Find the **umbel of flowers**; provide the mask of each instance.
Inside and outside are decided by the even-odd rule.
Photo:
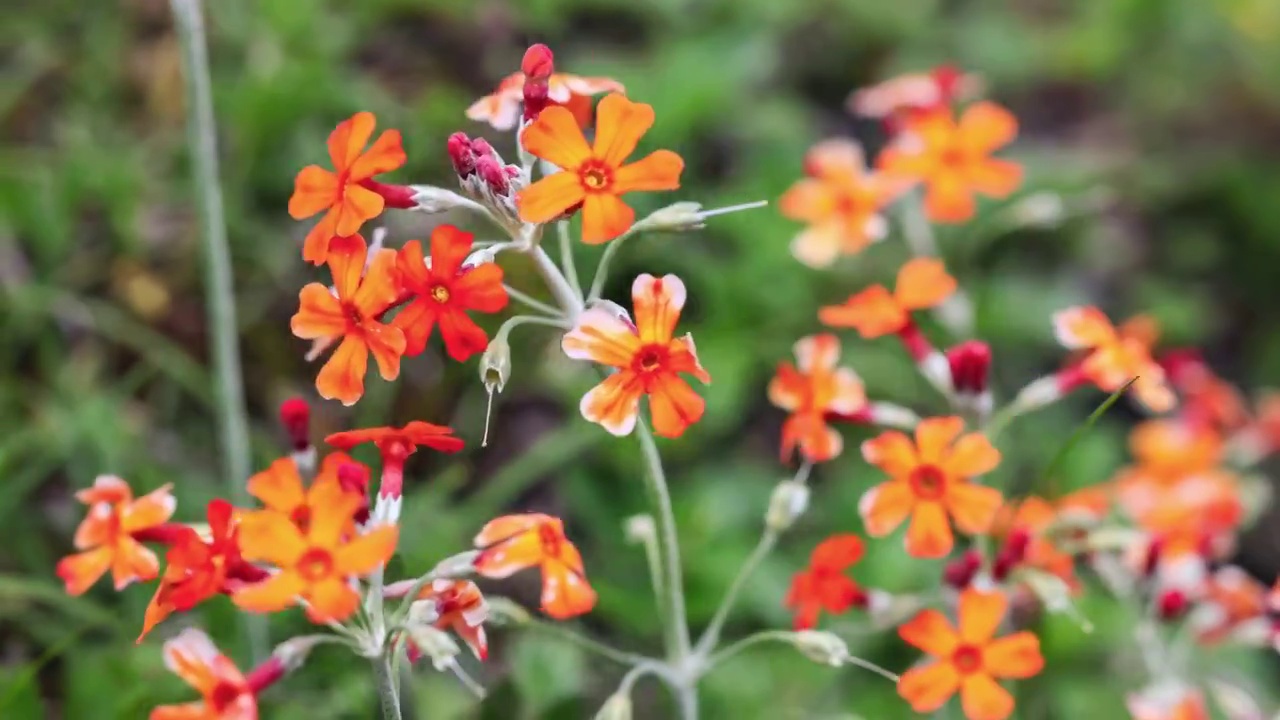
[[[948,68],[895,80],[854,95],[852,108],[884,118],[893,140],[870,165],[851,139],[824,140],[805,157],[803,177],[780,200],[783,213],[807,224],[791,245],[799,261],[821,268],[893,235],[890,206],[906,211],[912,251],[892,286],[871,285],[815,313],[832,330],[854,329],[866,341],[894,335],[946,405],[928,414],[871,398],[855,370],[841,361],[841,337],[828,331],[799,339],[768,388],[768,398],[784,412],[781,460],[800,459],[795,476],[779,484],[764,515],[762,539],[696,641],[686,618],[676,529],[655,436],[679,438],[708,411],[697,388],[712,381],[689,334],[677,331],[689,291],[677,275],[641,274],[631,282],[630,310],[601,296],[611,260],[625,241],[648,231],[696,231],[711,217],[764,203],[705,211],[695,202],[678,202],[637,221],[632,194],[679,190],[684,161],[672,151],[637,152],[656,115],[652,106],[628,98],[620,82],[558,73],[550,49],[535,44],[515,72],[466,114],[515,135],[516,163],[507,163],[489,141],[457,131],[442,144],[459,181],[456,191],[389,179],[407,160],[401,136],[364,111],[338,123],[327,142],[328,166],[310,165],[297,174],[289,215],[308,221],[301,258],[318,269],[317,280],[302,287],[290,327],[319,365],[314,383],[319,397],[351,405],[362,399],[371,359],[383,381],[396,381],[402,363],[439,347],[455,362],[475,359],[491,402],[514,371],[507,338],[522,324],[553,329],[565,355],[599,372],[579,403],[582,417],[614,435],[636,437],[652,507],[628,526],[649,557],[665,640],[662,658],[603,648],[601,656],[631,668],[598,717],[630,718],[633,683],[647,673],[669,686],[679,718],[698,717],[698,682],[737,652],[764,641],[783,641],[821,664],[867,667],[894,681],[907,709],[934,713],[955,697],[969,720],[1001,720],[1015,711],[1007,682],[1039,674],[1046,665],[1024,609],[1065,612],[1095,578],[1145,613],[1134,639],[1148,656],[1165,657],[1161,625],[1184,625],[1198,642],[1280,646],[1280,596],[1224,561],[1247,517],[1243,471],[1280,446],[1280,400],[1267,400],[1254,412],[1196,356],[1184,351],[1159,354],[1149,324],[1113,326],[1096,307],[1066,308],[1053,319],[1058,336],[1073,353],[1060,371],[1033,381],[1001,407],[988,386],[992,349],[975,338],[941,351],[928,338],[926,311],[964,331],[964,293],[936,253],[929,222],[960,223],[976,215],[980,198],[1006,198],[1022,184],[1021,166],[996,155],[1016,138],[1017,120],[994,102],[954,105],[978,92],[978,79]],[[164,660],[199,699],[152,710],[152,720],[244,720],[257,717],[259,698],[322,645],[341,647],[373,663],[385,718],[401,718],[398,666],[426,661],[484,695],[465,669],[461,645],[479,662],[489,657],[487,623],[501,621],[533,631],[547,626],[509,599],[485,595],[472,578],[501,579],[534,569],[541,578],[540,613],[560,622],[591,612],[597,600],[570,522],[528,508],[477,527],[473,549],[444,549],[436,566],[389,578],[388,563],[402,539],[401,504],[418,452],[458,453],[465,444],[450,428],[421,421],[330,434],[324,456],[311,443],[308,403],[296,398],[280,408],[291,451],[246,480],[251,507],[214,499],[191,522],[180,522],[170,485],[138,496],[123,479],[104,475],[76,495],[87,511],[57,572],[71,595],[84,593],[109,572],[117,592],[135,583],[156,582],[137,640],[165,632]],[[761,558],[807,509],[812,468],[842,454],[846,422],[887,428],[860,447],[869,466],[859,510],[867,537],[897,535],[912,557],[944,559],[935,585],[948,591],[893,594],[859,584],[850,572],[875,546],[851,528],[820,542],[781,600],[795,615],[793,630],[769,629],[721,647],[724,624]],[[1065,497],[1008,499],[988,479],[1002,459],[994,441],[1005,424],[1086,385],[1131,394],[1153,412],[1177,411],[1134,430],[1135,464],[1107,483]],[[302,612],[318,631],[286,639],[260,664],[243,671],[200,631],[174,618],[209,602],[227,602],[249,613]],[[1129,702],[1137,719],[1204,717],[1205,690],[1222,684],[1195,668],[1168,662],[1148,667]],[[857,609],[923,653],[901,676],[851,656],[841,637],[815,629],[822,618]],[[391,244],[370,223],[389,210],[469,212],[503,238],[486,242],[448,223]],[[551,300],[507,285],[501,262],[515,255],[531,260]],[[592,283],[583,285],[573,263],[573,218],[586,245],[605,245]],[[363,444],[377,449],[373,467],[347,454]],[[546,249],[548,229],[557,237],[559,262]],[[489,316],[506,311],[520,303],[491,333]]]

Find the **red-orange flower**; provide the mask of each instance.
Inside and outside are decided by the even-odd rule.
[[[306,603],[308,616],[315,622],[342,621],[355,612],[360,598],[350,581],[353,577],[366,575],[387,562],[394,553],[398,536],[398,526],[379,525],[362,534],[352,534],[353,518],[364,501],[359,495],[344,491],[336,482],[317,485],[315,502],[306,530],[302,530],[286,516],[271,510],[248,512],[242,517],[240,543],[245,559],[274,564],[280,570],[267,580],[239,589],[232,598],[239,607],[256,612],[272,612],[284,609],[300,599]]]
[[[467,644],[478,659],[487,660],[487,640],[483,624],[488,618],[488,607],[481,592],[474,582],[459,580],[437,579],[422,588],[417,600],[433,603],[435,607],[434,627],[441,630],[452,630]]]
[[[895,288],[892,293],[882,285],[874,285],[852,296],[844,304],[824,307],[819,310],[819,320],[828,326],[840,328],[851,327],[856,329],[863,338],[872,339],[901,331],[911,324],[911,312],[939,305],[957,289],[956,281],[946,271],[942,262],[932,258],[915,258],[904,264],[898,274]]]
[[[277,459],[266,469],[250,477],[247,486],[249,494],[260,501],[264,507],[264,511],[275,513],[296,525],[301,532],[307,532],[314,516],[319,512],[321,503],[331,497],[326,485],[342,487],[337,474],[342,464],[355,464],[363,467],[344,453],[333,453],[326,457],[310,486],[306,486],[294,460],[290,457]]]
[[[579,126],[584,128],[590,125],[592,117],[592,96],[609,92],[624,93],[625,89],[621,83],[607,77],[586,77],[563,73],[552,73],[548,79],[548,97],[552,102],[565,107],[572,115]],[[466,115],[469,119],[487,123],[497,130],[504,131],[515,129],[520,117],[520,106],[526,77],[523,72],[516,72],[503,79],[492,93],[479,99],[467,109]]]
[[[986,101],[972,104],[961,116],[958,122],[949,107],[906,119],[901,135],[879,155],[879,168],[888,175],[926,183],[925,212],[933,221],[953,223],[963,222],[975,214],[974,192],[1001,199],[1010,195],[1022,181],[1022,168],[1015,163],[990,157],[991,153],[1010,143],[1017,135],[1017,120],[1008,110]]]
[[[171,517],[177,505],[168,484],[135,500],[128,484],[119,477],[104,475],[97,478],[92,487],[76,493],[77,499],[89,507],[74,536],[74,547],[82,552],[63,558],[57,565],[56,574],[64,581],[67,594],[81,595],[110,569],[116,590],[120,590],[135,581],[155,578],[160,570],[156,554],[141,544],[133,535],[159,527]]]
[[[856,254],[870,244],[885,237],[889,225],[880,211],[901,193],[906,185],[866,169],[861,147],[851,141],[837,139],[823,141],[810,149],[805,158],[806,178],[797,181],[780,199],[780,210],[784,216],[810,225],[792,241],[791,252],[798,260],[813,267],[829,266],[840,254]]]
[[[864,116],[898,120],[948,107],[953,101],[966,99],[979,93],[983,81],[977,76],[965,73],[952,66],[944,65],[927,72],[909,73],[888,79],[868,88],[861,89],[851,94],[846,104],[851,112]]]
[[[541,608],[547,615],[561,620],[585,613],[594,607],[598,596],[587,581],[580,552],[565,536],[562,520],[543,514],[518,514],[496,518],[485,525],[475,539],[475,546],[481,551],[473,563],[477,573],[488,578],[505,578],[523,569],[539,566],[542,576]]]
[[[926,609],[899,629],[900,636],[908,643],[935,658],[902,674],[897,691],[918,713],[931,713],[941,708],[952,695],[959,691],[965,716],[970,720],[1005,720],[1015,707],[1011,694],[997,683],[997,679],[1024,679],[1039,674],[1044,663],[1038,638],[1030,632],[1022,631],[998,638],[994,637],[1008,606],[1007,598],[1002,593],[986,593],[970,589],[961,594],[958,610],[958,631],[938,610]]]
[[[1227,565],[1216,570],[1207,579],[1204,595],[1188,620],[1201,643],[1216,643],[1232,637],[1248,636],[1256,627],[1259,641],[1267,639],[1270,622],[1266,615],[1266,600],[1268,589],[1238,566]]]
[[[151,710],[150,720],[257,720],[258,712],[255,689],[230,659],[220,653],[206,634],[197,629],[188,628],[164,644],[164,661],[167,668],[176,674],[203,697],[200,701],[178,705],[164,705]]]
[[[1081,349],[1089,351],[1078,367],[1084,377],[1106,392],[1114,392],[1136,377],[1131,390],[1138,400],[1155,412],[1167,411],[1174,406],[1176,399],[1166,382],[1164,370],[1151,358],[1149,346],[1137,337],[1120,335],[1104,313],[1094,307],[1073,307],[1054,314],[1055,332],[1060,343],[1069,349]]]
[[[406,342],[405,354],[412,356],[423,352],[434,329],[438,324],[449,357],[461,362],[488,346],[487,334],[468,317],[467,311],[497,313],[507,305],[508,296],[503,286],[503,270],[495,263],[487,261],[473,266],[464,263],[473,246],[473,235],[450,225],[440,225],[431,232],[429,263],[424,257],[421,243],[417,240],[408,241],[399,252],[396,263],[405,290],[414,295],[414,300],[397,315],[391,324],[403,331]]]
[[[326,438],[326,442],[339,449],[348,450],[366,442],[373,442],[379,449],[383,463],[381,480],[378,493],[380,505],[387,515],[375,518],[379,520],[394,520],[398,515],[399,508],[385,505],[386,501],[398,499],[402,494],[404,466],[408,457],[415,452],[418,446],[428,447],[441,452],[451,453],[461,451],[464,441],[454,436],[451,428],[418,421],[411,421],[402,428],[382,427],[349,431],[332,434]]]
[[[384,380],[393,380],[399,375],[400,359],[406,348],[406,341],[401,329],[381,322],[381,315],[397,303],[400,293],[395,268],[396,253],[391,250],[378,250],[366,272],[367,247],[362,237],[354,235],[332,239],[327,257],[335,285],[332,291],[320,283],[311,283],[301,288],[299,309],[290,321],[293,334],[299,338],[318,340],[328,345],[341,339],[341,343],[319,372],[315,385],[323,398],[340,400],[346,405],[354,404],[363,394],[369,353],[373,355]]]
[[[971,478],[990,472],[999,464],[1000,454],[983,434],[977,433],[961,434],[964,424],[960,417],[939,417],[924,419],[915,430],[915,443],[901,431],[889,431],[863,443],[862,450],[866,460],[890,475],[891,479],[870,489],[861,499],[859,509],[869,534],[878,537],[889,534],[910,515],[911,521],[906,538],[906,551],[917,557],[943,557],[951,551],[954,540],[948,516],[962,532],[973,535],[988,532],[1002,501],[1000,491],[970,482]]]
[[[1133,720],[1210,720],[1211,716],[1209,712],[1203,695],[1199,690],[1171,679],[1158,682],[1138,693],[1130,695],[1125,702]]]
[[[1001,530],[998,534],[1007,538],[1012,537],[1017,533],[1025,533],[1026,544],[1017,563],[1041,570],[1056,575],[1073,588],[1077,588],[1079,584],[1074,572],[1074,559],[1071,554],[1059,549],[1048,532],[1058,519],[1059,513],[1053,504],[1039,497],[1029,496],[1018,501],[1004,506],[994,525]]]
[[[838,614],[866,601],[866,594],[853,580],[843,573],[862,558],[864,551],[863,541],[854,534],[842,534],[829,537],[816,546],[811,555],[808,568],[794,575],[783,605],[795,612],[794,625],[796,631],[816,627],[821,611]]]
[[[784,462],[790,457],[795,448],[799,447],[802,456],[809,462],[821,462],[835,457],[842,451],[842,436],[825,421],[829,414],[852,416],[866,407],[867,402],[862,381],[851,368],[837,367],[840,351],[839,341],[834,335],[825,333],[803,338],[794,347],[797,366],[782,361],[768,387],[768,397],[773,404],[791,413],[783,425],[781,455]]]
[[[583,416],[619,436],[629,434],[637,422],[640,397],[648,395],[655,433],[666,437],[677,437],[702,417],[706,403],[678,373],[688,373],[707,384],[711,379],[699,363],[691,336],[672,337],[686,298],[686,290],[682,281],[672,274],[658,278],[642,273],[631,286],[636,323],[600,307],[589,309],[579,315],[576,326],[562,340],[562,349],[570,358],[593,361],[618,370],[583,396],[580,406]]]
[[[559,167],[563,170],[547,176],[520,191],[517,199],[521,220],[532,223],[545,223],[582,206],[582,240],[589,244],[599,244],[617,237],[630,228],[634,221],[634,211],[619,198],[622,194],[638,191],[676,190],[684,164],[679,155],[668,150],[659,150],[634,163],[624,164],[655,120],[651,105],[632,102],[621,94],[612,93],[599,102],[594,143],[590,147],[571,113],[563,107],[548,107],[522,131],[522,145],[530,153]]]
[[[398,130],[385,130],[369,148],[365,147],[373,133],[376,123],[374,115],[368,112],[359,112],[337,126],[328,138],[328,148],[334,171],[327,170],[317,165],[310,165],[302,169],[296,177],[294,191],[289,203],[289,213],[295,219],[304,219],[325,210],[325,215],[307,235],[303,253],[304,259],[316,265],[326,262],[332,237],[356,235],[363,223],[379,215],[386,204],[383,196],[365,186],[375,175],[399,168],[407,160]]]

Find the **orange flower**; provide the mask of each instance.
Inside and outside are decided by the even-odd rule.
[[[820,334],[800,339],[794,347],[798,368],[782,361],[768,388],[769,399],[775,405],[791,413],[783,426],[781,452],[783,462],[787,461],[797,446],[807,462],[821,462],[836,457],[842,451],[842,436],[826,423],[828,413],[851,416],[866,408],[867,402],[862,382],[853,369],[837,367],[840,351],[839,340],[833,334]]]
[[[1000,530],[997,534],[1008,538],[1019,532],[1024,533],[1028,541],[1018,563],[1056,575],[1074,589],[1080,586],[1074,572],[1074,559],[1072,555],[1059,549],[1047,532],[1058,519],[1059,513],[1053,504],[1039,497],[1028,496],[1014,503],[1006,504],[998,515],[994,525]]]
[[[1266,602],[1267,588],[1239,567],[1227,565],[1214,571],[1206,584],[1205,595],[1189,619],[1189,623],[1201,643],[1216,643],[1232,637],[1248,634],[1252,626],[1257,626],[1260,638],[1267,638],[1270,622],[1266,616]]]
[[[561,620],[586,613],[594,607],[598,596],[588,583],[579,550],[565,537],[562,520],[542,514],[518,514],[496,518],[485,525],[475,539],[475,546],[481,550],[474,562],[476,572],[488,578],[506,578],[520,570],[536,566],[540,568],[542,576],[541,608],[547,615]]]
[[[710,377],[699,363],[691,336],[673,338],[674,329],[686,299],[686,290],[682,281],[672,274],[658,278],[642,273],[633,283],[632,294],[636,323],[597,306],[579,314],[576,326],[562,339],[562,349],[571,358],[591,361],[619,369],[584,396],[579,406],[584,417],[618,436],[630,434],[636,424],[640,397],[648,394],[655,433],[666,437],[679,437],[686,428],[701,419],[706,403],[678,374],[689,373],[704,383],[710,383]]]
[[[521,220],[532,223],[545,223],[582,206],[582,240],[589,244],[599,244],[617,237],[630,228],[634,221],[634,211],[620,199],[621,195],[636,191],[676,190],[684,164],[679,155],[667,150],[659,150],[634,163],[623,164],[655,120],[651,105],[632,102],[621,94],[611,93],[599,103],[594,145],[589,147],[571,112],[562,107],[549,107],[522,131],[522,144],[528,152],[559,167],[563,170],[545,177],[520,191],[517,199]]]
[[[860,538],[852,534],[842,534],[829,537],[816,546],[811,555],[808,568],[794,575],[783,605],[795,611],[794,626],[796,630],[810,629],[816,626],[822,609],[834,614],[843,613],[852,607],[866,603],[866,593],[851,579],[843,574],[847,569],[858,562],[864,554],[864,547]]]
[[[946,271],[942,262],[932,258],[915,258],[904,264],[898,274],[895,289],[892,293],[882,285],[874,285],[850,297],[844,304],[824,307],[819,310],[819,320],[828,326],[840,328],[853,327],[867,340],[899,332],[911,325],[911,312],[939,305],[957,289],[956,281]]]
[[[931,713],[941,708],[952,695],[959,691],[965,716],[970,720],[1004,720],[1014,709],[1014,698],[995,680],[1028,678],[1040,673],[1044,663],[1038,638],[1030,632],[1024,631],[998,638],[993,637],[1007,610],[1008,602],[1005,595],[968,589],[961,594],[958,607],[959,631],[938,610],[926,609],[899,629],[900,637],[936,659],[905,672],[898,683],[898,692],[918,713]]]
[[[342,450],[350,450],[363,443],[373,442],[384,457],[406,457],[414,453],[419,446],[426,447],[442,452],[451,453],[460,451],[463,447],[463,441],[455,436],[451,428],[420,421],[411,421],[402,428],[382,427],[353,430],[331,434],[325,438],[327,443]]]
[[[1016,190],[1022,179],[1022,168],[1015,163],[990,157],[991,153],[1010,143],[1017,134],[1017,120],[1009,111],[993,103],[983,101],[970,106],[957,121],[949,107],[906,119],[902,133],[879,155],[879,167],[885,174],[926,183],[925,207],[928,218],[938,222],[957,223],[970,219],[975,213],[974,192],[1002,199]]]
[[[406,350],[406,339],[400,328],[380,322],[381,315],[397,303],[400,294],[394,269],[396,254],[393,250],[379,250],[365,272],[367,248],[362,237],[355,235],[332,239],[327,257],[336,288],[332,291],[320,283],[310,283],[301,289],[299,310],[291,319],[292,333],[299,338],[318,340],[327,345],[341,338],[341,343],[317,376],[316,386],[321,396],[327,399],[337,399],[351,406],[362,396],[369,353],[373,354],[383,379],[392,380],[398,376],[401,356]]]
[[[488,618],[488,607],[477,585],[470,581],[438,579],[422,588],[417,599],[435,604],[435,628],[442,630],[452,630],[469,646],[477,658],[483,661],[487,659],[487,640],[483,624]]]
[[[906,538],[906,549],[912,556],[937,558],[947,555],[954,544],[948,515],[962,532],[973,535],[987,533],[1002,501],[1000,491],[972,483],[970,479],[993,470],[1000,462],[1000,454],[981,433],[971,433],[960,436],[964,422],[957,416],[924,419],[915,430],[915,443],[903,432],[889,431],[862,444],[864,458],[891,476],[891,480],[870,489],[860,501],[860,511],[869,534],[880,538],[892,531],[911,515],[911,521]]]
[[[150,720],[257,720],[258,711],[254,688],[230,659],[220,653],[206,634],[197,629],[189,628],[164,644],[164,661],[167,668],[201,694],[202,700],[190,704],[157,706],[150,714]]]
[[[110,569],[117,592],[134,581],[155,579],[160,569],[156,554],[144,546],[135,536],[160,527],[173,515],[176,503],[167,484],[135,500],[128,484],[117,476],[98,476],[91,488],[76,492],[77,499],[88,506],[88,512],[75,533],[74,546],[82,552],[63,558],[57,565],[56,573],[65,583],[66,592],[71,595],[81,595]]]
[[[947,107],[956,99],[967,99],[979,93],[983,83],[978,76],[965,73],[952,66],[944,65],[927,72],[910,73],[898,76],[852,93],[846,104],[851,112],[864,116],[889,119],[906,117]]]
[[[1139,338],[1121,336],[1103,313],[1095,307],[1073,307],[1054,314],[1054,328],[1059,342],[1069,349],[1084,349],[1089,351],[1078,367],[1084,377],[1106,392],[1115,392],[1131,379],[1138,378],[1131,387],[1134,396],[1152,411],[1161,412],[1171,409],[1177,400],[1165,381],[1165,372],[1151,357],[1149,347]]]
[[[321,511],[321,503],[331,497],[327,484],[339,488],[338,470],[342,464],[358,464],[344,453],[334,453],[326,457],[310,486],[306,487],[295,462],[291,457],[277,459],[266,469],[252,476],[247,485],[248,493],[262,503],[266,512],[275,513],[292,523],[304,534],[308,531],[313,518]]]
[[[612,79],[603,77],[585,77],[563,73],[552,73],[548,80],[548,96],[551,101],[566,108],[572,115],[579,126],[584,128],[590,125],[592,113],[592,96],[608,92],[624,93],[625,89],[622,84]],[[503,79],[492,94],[480,98],[467,109],[466,116],[471,120],[488,123],[496,130],[507,131],[515,128],[520,118],[520,108],[525,80],[524,72],[516,72]]]
[[[829,266],[839,254],[856,254],[873,242],[883,239],[889,226],[880,211],[901,193],[905,183],[890,181],[879,173],[867,172],[861,147],[845,139],[822,141],[810,149],[805,158],[805,172],[809,177],[797,181],[780,199],[780,210],[784,216],[807,223],[809,227],[794,238],[791,247],[792,255],[812,268]]]
[[[1202,692],[1173,680],[1167,680],[1151,686],[1139,693],[1131,694],[1125,702],[1133,720],[1211,720]]]
[[[342,621],[354,613],[360,598],[350,581],[353,576],[363,576],[384,565],[394,553],[399,529],[393,525],[379,525],[360,535],[352,535],[353,519],[363,501],[360,496],[343,490],[337,483],[318,483],[314,507],[306,531],[302,531],[287,517],[270,509],[246,513],[241,522],[241,548],[246,559],[271,563],[279,568],[268,580],[239,589],[232,597],[237,606],[253,612],[272,612],[284,609],[300,598],[306,603],[308,616],[315,622]]]
[[[398,130],[385,130],[369,148],[365,148],[375,128],[376,120],[371,112],[359,112],[337,126],[328,138],[328,150],[335,171],[327,170],[317,165],[309,165],[300,171],[295,180],[295,188],[289,202],[289,214],[295,219],[304,219],[325,210],[325,216],[306,235],[303,258],[317,266],[327,261],[331,238],[356,235],[363,223],[379,215],[384,207],[385,199],[365,185],[373,176],[399,168],[407,160]]]
[[[417,355],[423,351],[434,328],[439,325],[444,345],[450,357],[460,362],[488,347],[488,336],[465,313],[470,310],[488,313],[498,312],[507,305],[508,297],[503,285],[503,271],[496,263],[486,262],[475,265],[463,264],[473,245],[473,235],[450,225],[441,225],[432,230],[430,262],[424,259],[421,243],[417,240],[408,241],[399,252],[396,263],[405,290],[414,295],[413,301],[398,314],[391,324],[405,333],[407,355]]]

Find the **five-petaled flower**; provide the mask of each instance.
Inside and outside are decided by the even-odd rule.
[[[258,712],[255,688],[230,659],[220,653],[205,633],[189,627],[165,643],[163,654],[165,666],[203,696],[199,701],[177,705],[167,705],[153,708],[149,720],[257,720]]]
[[[434,627],[441,630],[452,630],[466,643],[476,657],[482,661],[487,659],[487,641],[484,623],[488,618],[488,607],[480,590],[474,582],[441,578],[433,581],[422,588],[417,597],[417,601],[425,601],[434,604]]]
[[[619,196],[630,192],[672,190],[678,188],[684,164],[679,155],[668,150],[657,150],[635,163],[624,164],[654,120],[653,108],[648,104],[634,103],[619,93],[611,93],[598,104],[594,145],[589,145],[570,111],[562,107],[549,107],[522,131],[522,144],[528,152],[561,168],[520,191],[517,201],[521,219],[531,223],[544,223],[582,207],[582,241],[589,244],[603,243],[625,233],[634,223],[634,212]]]
[[[326,345],[341,339],[341,343],[319,372],[316,382],[317,391],[326,399],[338,399],[346,405],[353,405],[363,394],[369,353],[373,354],[381,375],[387,381],[398,377],[401,357],[406,350],[406,340],[401,328],[382,322],[381,316],[398,301],[400,293],[395,267],[396,252],[386,249],[378,250],[366,270],[367,246],[359,235],[335,238],[330,244],[327,260],[335,285],[332,291],[320,283],[309,283],[300,291],[298,312],[291,319],[292,333],[299,338],[317,340]]]
[[[815,628],[822,610],[832,614],[840,614],[855,606],[865,604],[867,597],[866,592],[844,573],[861,559],[864,553],[864,544],[858,536],[851,534],[832,535],[817,545],[811,553],[808,568],[795,574],[783,604],[795,613],[794,626],[796,630]]]
[[[888,431],[862,444],[865,459],[891,476],[889,481],[871,488],[861,499],[859,509],[869,534],[879,537],[890,533],[910,515],[911,520],[906,537],[906,549],[914,557],[942,558],[952,550],[954,540],[948,516],[962,532],[973,535],[987,532],[1003,501],[998,490],[971,482],[971,478],[987,473],[999,464],[1000,454],[982,433],[970,433],[960,436],[965,423],[958,417],[937,417],[923,420],[915,430],[915,443],[901,431]]]
[[[327,443],[342,450],[349,450],[362,443],[371,442],[379,449],[382,461],[382,472],[378,493],[378,500],[376,521],[393,521],[399,517],[399,499],[402,494],[405,461],[420,446],[448,453],[459,452],[463,447],[463,441],[452,434],[452,428],[419,421],[411,421],[402,428],[384,427],[371,428],[341,432],[329,435],[326,439]]]
[[[421,243],[417,240],[408,241],[399,252],[396,263],[404,289],[415,297],[396,317],[391,324],[403,331],[406,341],[405,355],[417,355],[424,350],[434,328],[438,325],[449,357],[461,362],[488,347],[488,335],[467,316],[469,310],[487,313],[497,313],[507,305],[508,295],[503,286],[503,269],[492,261],[472,265],[465,262],[473,244],[473,235],[450,225],[440,225],[431,232],[429,263],[424,257]]]
[[[819,320],[828,326],[840,328],[849,327],[855,328],[863,338],[872,339],[902,331],[913,326],[911,312],[939,305],[957,289],[957,283],[946,271],[942,262],[932,258],[916,258],[905,263],[898,273],[893,293],[882,285],[876,284],[848,298],[843,304],[823,307],[819,312]]]
[[[338,475],[343,464],[351,464],[364,471],[363,464],[357,463],[344,453],[334,453],[326,457],[310,485],[306,486],[294,460],[288,457],[275,460],[266,469],[251,476],[247,484],[247,492],[262,503],[265,508],[260,512],[272,512],[292,523],[304,534],[309,530],[313,517],[322,511],[321,504],[331,498],[330,490],[325,486],[343,487]]]
[[[280,570],[264,581],[239,589],[232,597],[237,606],[256,612],[272,612],[284,609],[300,598],[305,601],[308,615],[314,622],[342,621],[356,611],[360,597],[352,586],[351,578],[366,575],[387,562],[395,551],[399,528],[394,525],[378,525],[361,534],[352,533],[353,519],[364,500],[359,495],[343,490],[339,484],[326,482],[317,486],[315,503],[305,532],[281,513],[269,510],[244,513],[240,528],[242,553],[246,559],[274,564]]]
[[[580,314],[575,327],[562,340],[562,349],[570,358],[593,361],[618,370],[583,396],[580,407],[584,417],[618,436],[630,434],[637,422],[640,397],[648,395],[655,433],[667,437],[678,437],[704,414],[705,402],[678,373],[689,373],[704,383],[710,383],[710,377],[699,363],[691,336],[673,337],[675,327],[686,299],[686,290],[682,281],[672,274],[658,278],[642,273],[631,286],[636,323],[602,307],[594,307]]]
[[[563,106],[574,118],[580,128],[589,126],[592,118],[593,96],[603,93],[625,93],[623,85],[615,80],[604,77],[586,77],[563,73],[552,73],[548,79],[548,99],[555,104]],[[520,107],[525,81],[524,72],[516,72],[503,79],[492,93],[479,99],[467,109],[466,116],[472,120],[487,123],[497,130],[507,131],[515,128],[521,116]]]
[[[591,611],[596,602],[597,594],[587,581],[580,552],[565,536],[562,520],[543,514],[518,514],[496,518],[485,525],[475,539],[475,546],[481,551],[474,561],[475,572],[488,578],[505,578],[523,569],[539,566],[542,576],[541,609],[550,616],[561,620]]]
[[[1017,501],[1006,504],[998,514],[994,524],[998,534],[1004,536],[1007,542],[1018,534],[1022,533],[1026,543],[1017,562],[1055,575],[1061,579],[1073,590],[1079,588],[1079,582],[1074,573],[1075,561],[1071,553],[1059,548],[1050,532],[1061,513],[1051,503],[1040,497],[1029,496]],[[997,556],[997,564],[1001,561]]]
[[[957,223],[970,219],[975,213],[974,192],[997,198],[1008,197],[1022,181],[1022,168],[1015,163],[990,157],[991,153],[1011,142],[1017,134],[1017,119],[1008,111],[992,102],[978,102],[965,110],[958,122],[950,108],[943,108],[907,119],[902,131],[877,159],[880,170],[890,176],[923,182],[926,186],[925,207],[928,217],[939,222]]]
[[[1037,636],[1028,631],[1020,631],[1000,638],[993,637],[1007,610],[1008,600],[1001,592],[986,593],[970,588],[961,594],[958,607],[958,630],[936,609],[926,609],[899,629],[900,636],[908,643],[933,657],[925,664],[911,669],[902,675],[898,685],[899,694],[908,701],[916,712],[931,713],[941,708],[952,695],[959,691],[965,716],[970,720],[1004,720],[1014,709],[1014,698],[995,681],[1001,679],[1023,679],[1039,674],[1044,664]]]
[[[173,514],[176,504],[168,484],[136,499],[127,483],[119,477],[105,475],[97,477],[93,486],[76,493],[77,499],[89,507],[74,536],[74,546],[82,552],[65,557],[57,564],[56,573],[64,582],[67,594],[81,595],[110,569],[115,589],[119,591],[134,581],[155,579],[159,571],[158,556],[140,542],[140,536],[163,525]]]
[[[1153,411],[1162,412],[1172,409],[1176,402],[1175,395],[1166,382],[1164,369],[1151,358],[1149,346],[1138,338],[1121,335],[1102,311],[1092,306],[1068,308],[1055,314],[1053,320],[1055,333],[1060,343],[1069,349],[1079,349],[1089,351],[1077,367],[1082,376],[1105,392],[1116,392],[1132,379],[1131,391],[1136,399]]]
[[[810,267],[827,267],[841,254],[856,254],[873,242],[885,238],[889,226],[880,211],[906,187],[904,183],[892,180],[879,173],[867,171],[861,147],[851,141],[836,139],[821,142],[810,149],[805,158],[806,177],[796,182],[780,199],[780,211],[786,217],[807,223],[808,227],[796,236],[791,245],[792,255]]]
[[[294,191],[289,203],[289,213],[295,219],[306,219],[324,210],[325,215],[306,236],[303,253],[303,258],[317,266],[327,261],[331,239],[355,235],[363,224],[381,213],[385,204],[385,198],[370,187],[373,176],[399,168],[407,160],[398,130],[385,130],[369,148],[365,147],[374,131],[376,123],[374,115],[368,112],[359,112],[337,126],[328,139],[328,151],[335,170],[330,171],[314,164],[301,169],[296,178]]]
[[[779,364],[776,374],[768,386],[768,396],[772,403],[790,413],[782,428],[781,455],[784,463],[797,447],[806,461],[820,462],[832,459],[841,453],[843,442],[840,433],[826,422],[828,415],[853,416],[866,408],[867,402],[862,381],[851,368],[837,367],[840,353],[839,341],[834,335],[825,333],[803,338],[794,345],[797,366],[785,361]]]

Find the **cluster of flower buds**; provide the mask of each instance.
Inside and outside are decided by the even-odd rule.
[[[464,132],[456,132],[447,139],[447,152],[464,194],[495,213],[497,217],[518,226],[519,218],[515,203],[516,194],[526,183],[526,177],[519,166],[506,164],[489,142],[482,138],[471,138]]]

